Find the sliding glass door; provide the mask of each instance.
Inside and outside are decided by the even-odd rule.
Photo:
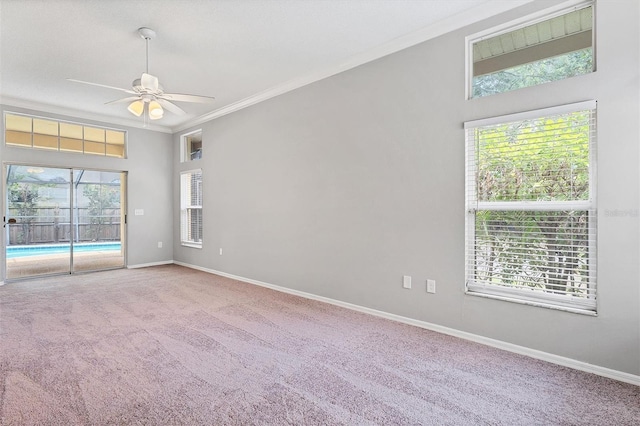
[[[4,215],[5,237],[6,279],[16,279],[42,275],[65,274],[76,272],[117,268],[125,266],[124,246],[124,189],[125,173],[78,169],[44,167],[24,165],[5,165],[6,184],[5,189],[6,210]]]
[[[48,168],[31,166],[8,165],[6,177],[6,204],[5,221],[6,263],[7,279],[19,278],[31,276],[67,273],[71,273],[71,261],[69,225],[70,204],[72,200],[71,193],[71,171],[67,169]]]
[[[73,271],[84,271],[110,269],[124,266],[123,229],[123,180],[124,173],[89,170],[73,170],[73,207],[74,241],[72,247],[72,265]]]

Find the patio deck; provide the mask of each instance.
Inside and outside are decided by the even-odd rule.
[[[7,259],[7,279],[12,279],[23,278],[31,276],[44,275],[69,272],[69,254],[46,254],[44,255],[30,256]],[[74,253],[74,272],[110,269],[124,266],[124,256],[120,251],[104,250],[105,251],[79,252]]]

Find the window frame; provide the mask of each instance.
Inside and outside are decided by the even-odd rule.
[[[510,21],[470,35],[465,37],[465,99],[470,100],[482,98],[473,96],[473,45],[477,42],[514,31],[532,25],[566,14],[574,10],[585,8],[591,6],[593,11],[592,44],[591,43],[593,61],[592,68],[592,73],[597,71],[596,30],[596,0],[571,0]],[[535,87],[536,85],[526,87]],[[499,92],[499,94],[508,92]]]
[[[597,220],[597,123],[595,118],[597,114],[597,102],[593,100],[582,102],[465,122],[465,253],[465,294],[496,299],[583,314],[596,316],[598,311],[597,282],[597,235],[598,231]],[[469,138],[469,131],[477,128],[573,113],[588,110],[595,117],[590,129],[589,154],[589,200],[551,201],[478,201],[476,181],[476,138]],[[542,292],[527,291],[516,288],[474,282],[473,278],[476,272],[475,263],[470,257],[475,252],[476,242],[475,221],[476,211],[495,211],[586,211],[591,225],[587,227],[588,237],[589,288],[594,294],[582,300],[571,300],[565,295]]]
[[[199,210],[203,212],[203,177],[202,169],[192,169],[180,173],[180,242],[182,246],[201,249],[203,246],[203,213],[201,215],[200,220],[201,218],[200,241],[189,240],[187,237],[188,235],[188,227],[191,225],[188,223],[189,213],[190,210]],[[191,186],[192,176],[195,174],[200,174],[200,184],[197,189],[200,194],[200,204],[191,204],[192,197],[188,197],[186,191],[186,186],[185,182],[189,182],[189,194],[194,190]]]
[[[202,139],[202,129],[197,129],[181,135],[180,136],[180,159],[181,163],[186,163],[202,159],[202,146],[200,149],[200,156],[196,158],[191,158],[191,153],[188,149],[189,138],[199,133]]]

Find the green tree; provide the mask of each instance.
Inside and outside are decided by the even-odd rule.
[[[114,187],[109,185],[99,184],[87,184],[83,186],[83,195],[87,198],[89,203],[87,211],[89,216],[90,226],[88,234],[91,239],[97,241],[101,239],[102,230],[105,225],[111,225],[113,221],[113,209],[119,209],[120,195],[119,187]]]
[[[566,201],[589,200],[589,112],[581,112],[561,116],[477,129],[477,159],[476,186],[478,200],[482,202],[507,202]],[[588,211],[574,210],[559,211],[523,210],[478,210],[475,220],[477,279],[484,282],[511,286],[540,288],[550,292],[586,294],[585,282],[588,271]]]
[[[16,243],[21,244],[30,244],[32,237],[32,224],[38,213],[37,205],[41,198],[38,190],[38,186],[22,182],[13,182],[8,187],[7,195],[10,209],[17,213],[17,221],[21,228],[21,232]]]
[[[530,63],[484,75],[473,77],[473,97],[480,97],[535,85],[547,82],[555,81],[591,72],[593,68],[593,49],[589,48]]]

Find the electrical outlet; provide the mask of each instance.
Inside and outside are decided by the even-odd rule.
[[[427,282],[427,292],[430,293],[436,293],[436,281],[434,280],[428,279]]]
[[[163,246],[163,242],[159,241],[157,244],[158,248],[162,248]]]
[[[219,255],[223,255],[223,250],[221,247],[219,250]]]
[[[403,288],[407,289],[411,289],[411,276],[403,276]]]

